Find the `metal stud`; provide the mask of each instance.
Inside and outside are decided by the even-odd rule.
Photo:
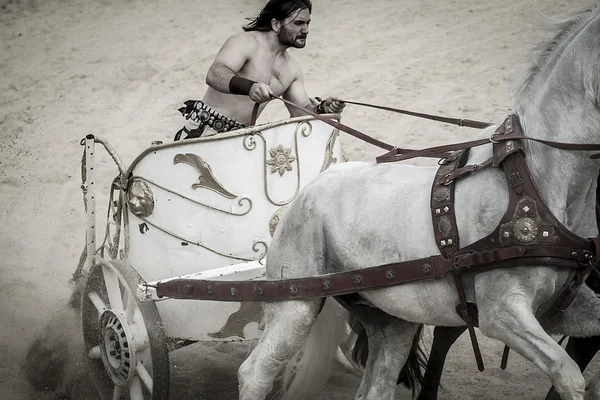
[[[440,246],[445,246],[446,244],[446,240],[441,240],[440,244],[442,245]]]
[[[388,280],[391,280],[395,278],[395,275],[393,271],[389,270],[385,272],[385,275]]]
[[[426,263],[421,266],[421,271],[425,274],[429,274],[431,272],[432,268],[430,264]]]
[[[452,239],[448,239],[447,241],[448,245],[452,245],[453,244],[453,240]]]
[[[232,287],[230,289],[231,296],[235,296],[233,297],[237,296],[238,292],[238,290],[236,288]]]
[[[354,284],[358,285],[362,284],[363,281],[361,276],[359,275],[355,275],[353,278],[353,280]]]
[[[294,296],[298,293],[298,289],[294,286],[291,286],[290,289],[290,293],[293,297]]]
[[[326,291],[330,289],[331,287],[331,285],[329,281],[324,281],[322,285],[322,289]]]
[[[436,214],[440,214],[441,213],[441,209],[437,208],[435,211]]]
[[[186,294],[191,295],[193,292],[193,286],[191,284],[187,284],[184,286],[184,290]]]
[[[449,211],[449,207],[447,205],[445,208],[444,206],[444,211],[447,212]]]
[[[524,208],[523,206],[523,211],[527,212],[531,209],[527,206],[525,206]]]
[[[542,234],[543,237],[549,237],[549,232],[547,231],[543,231]]]

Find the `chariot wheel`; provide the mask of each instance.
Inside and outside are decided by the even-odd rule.
[[[93,266],[84,287],[81,301],[82,323],[85,357],[88,371],[95,387],[102,399],[167,400],[169,389],[169,356],[161,320],[156,305],[151,301],[140,301],[135,295],[138,283],[142,282],[141,277],[132,267],[123,261],[113,260],[109,262],[96,258],[98,263]]]

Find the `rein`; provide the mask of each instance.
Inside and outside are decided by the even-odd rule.
[[[329,125],[353,136],[359,139],[391,152],[395,152],[398,154],[409,154],[418,150],[397,147],[374,138],[360,131],[341,123],[329,118],[327,118],[311,110],[296,104],[280,97],[276,97],[274,98],[280,100],[284,103],[308,114],[319,120],[324,122]],[[430,154],[423,157],[442,158],[448,156],[448,151],[436,154]]]
[[[429,114],[421,113],[395,108],[367,103],[357,102],[344,100],[340,100],[344,103],[383,110],[401,114],[403,114],[436,121],[470,128],[481,129],[494,125],[491,123],[466,119],[451,118]]]
[[[523,140],[535,141],[557,149],[573,151],[600,151],[600,144],[584,144],[560,142],[534,138],[519,134],[499,135],[495,133],[488,138],[431,147],[417,150],[397,147],[374,138],[360,131],[294,103],[281,97],[274,97],[287,105],[291,106],[329,125],[366,142],[389,151],[376,158],[377,163],[381,163],[402,161],[418,157],[447,158],[451,152],[479,146],[490,143],[498,143],[502,141]],[[346,103],[389,111],[461,126],[482,129],[494,125],[486,122],[465,119],[459,119],[414,112],[385,106],[342,100]],[[252,120],[255,122],[258,109],[258,104],[254,107]],[[600,154],[592,154],[591,158],[600,158]]]

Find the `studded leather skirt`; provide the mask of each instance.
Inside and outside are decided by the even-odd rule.
[[[246,127],[246,125],[240,123],[235,120],[217,112],[210,107],[199,100],[188,100],[184,102],[185,107],[180,107],[178,111],[182,114],[188,123],[176,133],[174,140],[198,138],[202,136],[207,126],[218,133],[227,132]],[[182,138],[184,132],[187,136]]]

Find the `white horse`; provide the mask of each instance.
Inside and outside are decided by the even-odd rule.
[[[430,211],[430,192],[436,169],[397,164],[347,163],[323,173],[303,190],[284,216],[272,241],[266,266],[269,279],[295,278],[353,270],[425,257],[439,253],[435,243]],[[487,271],[465,280],[467,300],[476,304],[479,311],[479,328],[484,335],[500,340],[544,371],[564,400],[579,400],[584,398],[585,381],[577,366],[545,330],[579,336],[600,334],[600,302],[586,285],[580,289],[574,302],[557,325],[541,327],[534,313],[567,281],[567,270],[540,265]],[[600,143],[600,4],[559,25],[552,39],[543,43],[518,95],[515,109],[526,136],[570,143]],[[352,310],[367,330],[369,342],[369,358],[356,399],[379,400],[394,399],[396,379],[404,362],[419,324],[451,326],[465,325],[455,310],[459,301],[453,279],[449,278],[409,284],[361,293],[364,303],[377,308],[370,309],[359,305]],[[538,143],[529,142],[524,144],[527,163],[541,196],[557,219],[569,230],[582,237],[595,237],[598,233],[595,218],[595,194],[599,163],[584,152],[558,150]],[[265,304],[266,329],[258,345],[239,369],[240,400],[263,399],[272,389],[274,379],[289,359],[303,347],[320,309],[320,299]],[[466,246],[491,233],[498,224],[508,205],[508,191],[503,172],[494,167],[457,182],[455,197],[456,216],[462,245]],[[301,364],[293,366],[296,377],[325,376],[330,368],[330,356],[320,365],[318,356],[329,352],[312,350],[309,370]],[[309,398],[319,385],[311,381],[294,381],[287,391],[296,398]],[[491,144],[471,150],[469,164],[479,163],[491,157]],[[309,342],[323,349],[335,345],[334,337]],[[589,392],[598,395],[597,384]],[[492,134],[492,127],[483,134]]]

